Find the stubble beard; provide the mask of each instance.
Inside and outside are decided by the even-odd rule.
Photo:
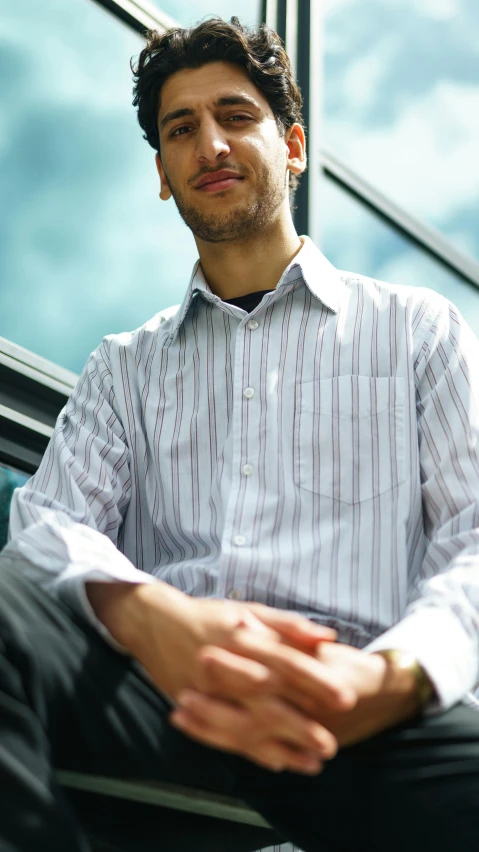
[[[258,180],[256,196],[249,204],[239,205],[228,213],[205,212],[186,202],[181,192],[168,180],[169,186],[180,215],[187,226],[198,239],[210,243],[217,243],[230,241],[241,242],[246,241],[266,229],[272,224],[288,190],[287,186],[288,174],[277,174],[272,170],[265,169]]]

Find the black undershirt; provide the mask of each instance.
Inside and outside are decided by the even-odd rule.
[[[261,301],[264,295],[270,292],[272,292],[268,290],[254,292],[241,296],[223,300],[226,302],[232,304],[249,313],[251,313]]]

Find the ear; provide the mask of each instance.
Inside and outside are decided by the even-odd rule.
[[[295,123],[285,131],[285,143],[287,147],[287,166],[290,171],[298,175],[302,173],[306,168],[307,163],[306,150],[306,142],[303,128],[300,124]]]
[[[161,162],[158,152],[155,157],[156,166],[159,174],[161,187],[160,190],[160,199],[167,201],[171,196],[171,192],[166,175]]]

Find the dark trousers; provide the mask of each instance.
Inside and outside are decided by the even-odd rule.
[[[130,852],[227,852],[247,852],[286,838],[307,852],[376,852],[422,852],[429,848],[437,852],[476,852],[479,842],[479,713],[460,704],[445,714],[392,729],[357,746],[340,751],[320,775],[313,777],[290,773],[270,773],[249,762],[194,743],[168,725],[168,706],[137,670],[129,658],[112,650],[86,622],[27,581],[20,566],[14,571],[0,560],[0,852],[85,852],[90,848],[83,827],[92,828]],[[139,777],[173,782],[243,798],[264,815],[277,832],[145,806],[85,795],[68,798],[55,781],[54,767],[122,777]]]

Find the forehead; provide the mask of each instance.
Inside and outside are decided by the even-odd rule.
[[[250,79],[245,69],[235,64],[219,61],[205,64],[199,68],[191,69],[183,69],[174,73],[167,79],[162,88],[159,103],[159,119],[167,112],[180,108],[195,108],[215,102],[224,95],[245,94],[252,98],[266,112],[271,112],[268,102],[262,93]]]

